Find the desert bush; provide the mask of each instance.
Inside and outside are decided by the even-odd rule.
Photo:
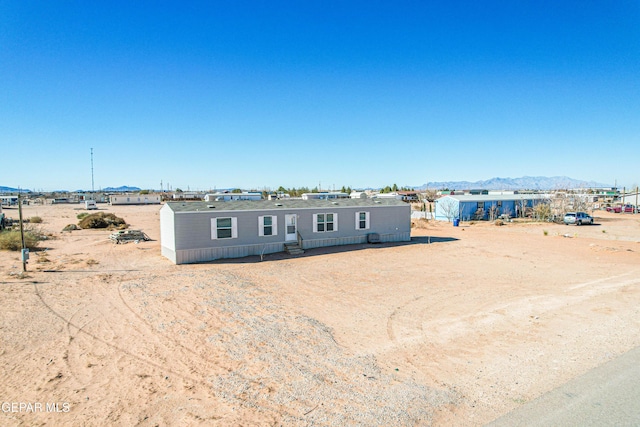
[[[62,231],[71,231],[81,229],[75,224],[68,224],[68,225],[64,227]]]
[[[42,223],[42,218],[38,216],[34,216],[30,218],[29,222],[32,223]]]
[[[501,219],[497,219],[499,220],[495,220],[494,224],[497,226],[502,226],[504,225],[504,221]]]
[[[548,231],[547,230],[543,230],[543,233],[546,237],[548,235]]]
[[[93,229],[97,228],[102,229],[102,228],[113,229],[123,229],[128,227],[124,219],[118,217],[111,213],[106,213],[101,212],[88,215],[81,220],[78,225],[83,229]]]
[[[412,228],[427,228],[429,224],[428,220],[421,218],[417,219],[412,220],[411,225]]]
[[[78,220],[81,220],[87,216],[90,215],[88,212],[85,212],[78,214],[77,217]]]
[[[17,251],[22,249],[22,240],[20,230],[11,230],[9,231],[4,231],[0,233],[0,249]],[[28,230],[24,231],[25,246],[31,250],[37,248],[41,236],[36,232]]]
[[[547,203],[539,203],[534,207],[533,212],[534,218],[539,221],[548,221],[551,219],[552,215],[551,208],[549,204]]]

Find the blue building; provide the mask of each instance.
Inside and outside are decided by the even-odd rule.
[[[449,195],[441,197],[435,201],[435,219],[443,221],[451,221],[456,218],[463,221],[476,220],[486,220],[504,215],[511,217],[518,217],[534,207],[538,204],[549,200],[549,195],[541,194],[506,194],[494,195],[488,194],[486,195]]]

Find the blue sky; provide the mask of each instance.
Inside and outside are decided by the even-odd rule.
[[[157,189],[162,185],[181,189],[311,187],[418,186],[428,181],[475,180],[503,177],[566,175],[575,178],[629,186],[640,182],[637,166],[640,153],[640,11],[639,1],[497,1],[467,2],[437,1],[335,1],[88,2],[15,0],[0,2],[0,185],[43,190],[91,188],[90,151],[93,147],[95,188],[126,185]]]

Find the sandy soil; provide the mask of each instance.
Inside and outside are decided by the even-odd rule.
[[[77,222],[78,205],[25,206],[24,217],[39,216],[45,221],[39,227],[53,236],[31,255],[26,277],[17,252],[0,251],[0,375],[1,425],[356,425],[482,425],[640,344],[640,216],[597,212],[595,226],[511,223],[501,227],[487,223],[465,224],[459,227],[434,222],[414,228],[410,245],[361,245],[308,251],[298,258],[280,254],[196,265],[176,266],[159,254],[159,206],[99,207],[126,219],[133,229],[141,229],[155,241],[115,245],[108,240],[109,231],[85,230],[61,233],[63,226]],[[17,210],[4,211],[17,219]]]

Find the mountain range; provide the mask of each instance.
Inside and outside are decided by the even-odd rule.
[[[139,187],[122,186],[118,187],[107,187],[96,191],[105,192],[138,192],[142,190]],[[18,192],[27,193],[32,191],[28,189],[20,189],[9,187],[4,186],[0,186],[0,193],[13,193]],[[61,193],[68,192],[68,190],[56,190],[51,192]],[[77,190],[74,192],[87,192],[90,190]]]
[[[545,177],[541,176],[533,177],[526,176],[518,178],[503,178],[497,177],[486,180],[472,182],[468,181],[452,181],[430,182],[413,188],[417,190],[434,189],[466,190],[473,189],[500,190],[514,190],[518,189],[535,190],[549,190],[566,189],[589,188],[602,188],[611,187],[613,185],[591,181],[579,180],[564,176]],[[103,188],[98,191],[105,192],[137,192],[141,190],[139,187],[127,186],[121,186],[119,187],[109,187]],[[27,189],[22,189],[0,186],[0,193],[31,192]],[[76,190],[80,193],[88,190]]]
[[[534,177],[525,176],[518,178],[501,178],[497,177],[486,180],[472,182],[466,181],[429,182],[419,187],[415,188],[419,190],[432,189],[467,190],[472,189],[501,190],[514,190],[518,189],[525,190],[551,190],[564,189],[593,188],[612,187],[612,185],[590,181],[579,180],[564,176],[544,177],[540,176]]]

